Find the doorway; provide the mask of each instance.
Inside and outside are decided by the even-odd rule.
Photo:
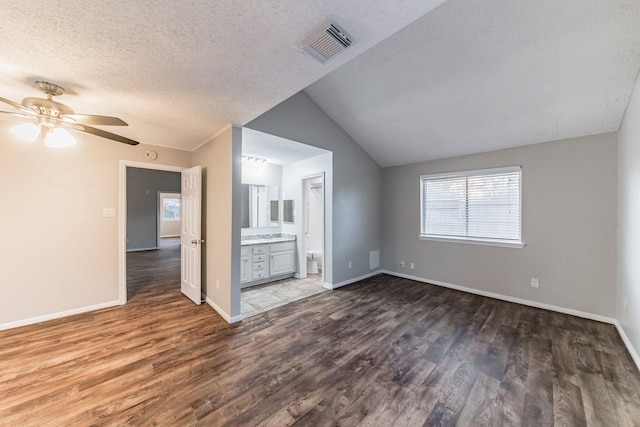
[[[304,225],[304,248],[306,259],[306,273],[303,277],[316,276],[320,282],[324,284],[324,237],[325,233],[324,220],[324,214],[325,210],[324,203],[325,197],[324,174],[303,178],[303,195],[304,217],[302,221]]]
[[[128,299],[127,272],[127,253],[159,250],[163,246],[162,250],[171,251],[176,242],[162,242],[158,238],[158,220],[154,220],[158,215],[158,195],[160,191],[179,193],[181,188],[181,182],[180,173],[186,168],[166,165],[158,165],[140,162],[120,161],[119,208],[119,298],[120,304],[125,304]],[[181,256],[178,250],[177,254],[168,252],[162,255],[177,257],[178,273]],[[163,257],[151,256],[146,262],[156,263]],[[139,213],[135,215],[130,215],[132,209]],[[146,257],[137,257],[144,261]],[[179,280],[176,286],[180,288]]]

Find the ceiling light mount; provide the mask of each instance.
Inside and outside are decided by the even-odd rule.
[[[64,88],[54,83],[43,81],[36,81],[35,86],[42,92],[48,95],[49,100],[53,96],[59,96],[64,94]]]
[[[259,164],[263,164],[267,163],[267,159],[262,158],[253,156],[243,155],[242,157],[244,161],[253,162]]]

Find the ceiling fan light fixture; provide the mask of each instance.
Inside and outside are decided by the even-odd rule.
[[[76,144],[76,140],[69,132],[64,129],[60,128],[55,128],[46,134],[45,139],[45,145],[52,148],[63,148],[71,146]]]
[[[33,142],[39,137],[40,133],[40,127],[32,123],[25,123],[20,125],[16,126],[11,129],[11,132],[18,137],[28,142]]]

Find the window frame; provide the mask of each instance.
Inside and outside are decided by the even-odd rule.
[[[182,220],[182,215],[181,208],[177,213],[179,217],[177,219],[175,218],[167,218],[165,214],[166,213],[165,208],[165,202],[167,199],[178,200],[180,205],[181,205],[181,197],[169,196],[163,196],[161,202],[161,221],[164,222],[177,222]]]
[[[455,242],[471,244],[503,247],[514,248],[523,248],[525,245],[522,238],[523,231],[522,192],[523,185],[522,170],[522,166],[509,166],[503,167],[480,169],[428,174],[421,175],[419,179],[420,204],[419,219],[419,239],[424,240],[444,242]],[[520,233],[519,240],[511,239],[489,238],[458,236],[436,235],[423,232],[425,213],[424,186],[427,180],[441,179],[446,178],[460,178],[464,177],[467,183],[469,177],[510,173],[519,173],[519,186],[520,220]],[[468,206],[469,195],[468,191],[465,191],[465,200]],[[465,220],[468,225],[469,214],[467,210]]]

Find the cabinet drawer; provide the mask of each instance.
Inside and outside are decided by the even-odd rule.
[[[262,254],[258,255],[254,255],[252,259],[254,263],[257,262],[262,262],[266,261],[266,254]]]
[[[295,241],[289,241],[287,242],[275,243],[270,245],[270,252],[274,252],[289,251],[294,250],[295,246]]]
[[[253,252],[251,252],[255,255],[256,254],[265,254],[266,252],[266,247],[264,246],[258,246],[253,248]]]
[[[255,280],[256,280],[267,277],[266,270],[257,270],[252,272],[252,279]]]
[[[261,270],[265,269],[266,265],[266,262],[257,262],[259,263],[254,262],[253,264],[253,268],[254,272],[257,270]],[[254,275],[255,277],[255,272]]]

